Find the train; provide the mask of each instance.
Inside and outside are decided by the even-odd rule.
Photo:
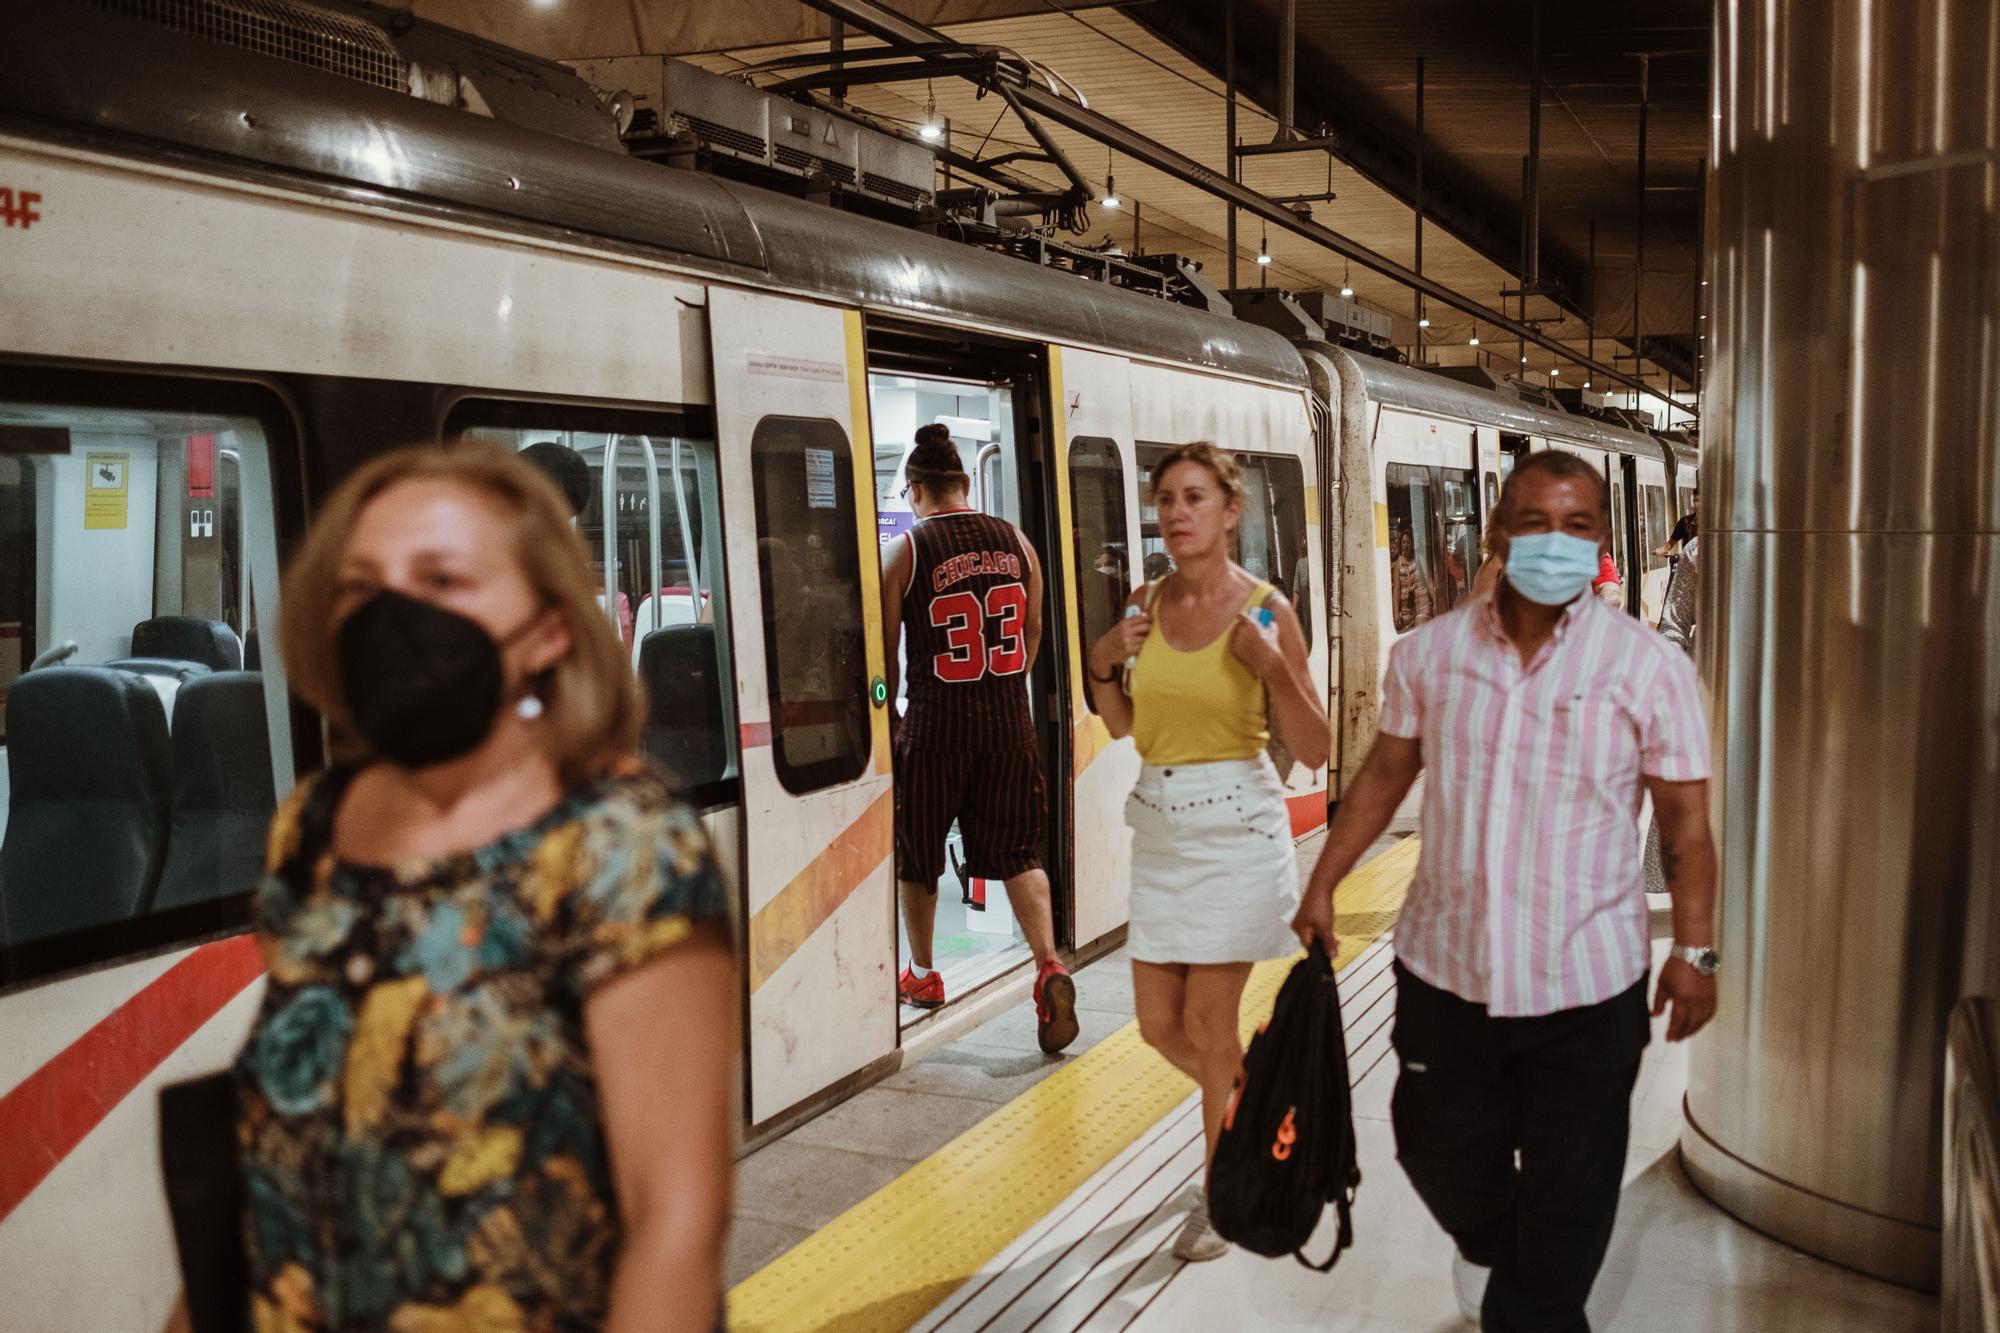
[[[1163,551],[1145,494],[1150,463],[1175,443],[1210,438],[1237,452],[1250,485],[1238,558],[1297,604],[1334,729],[1331,761],[1316,771],[1279,756],[1296,837],[1322,827],[1373,734],[1376,687],[1394,639],[1466,597],[1501,479],[1526,451],[1567,448],[1602,467],[1617,499],[1616,549],[1635,615],[1658,603],[1656,549],[1694,486],[1691,448],[1642,430],[896,225],[625,152],[607,100],[569,69],[375,10],[271,0],[282,40],[213,19],[225,6],[53,2],[0,12],[0,874],[0,1278],[19,1329],[158,1327],[179,1285],[157,1154],[161,1086],[228,1065],[246,1033],[261,983],[250,912],[268,812],[327,753],[323,722],[289,695],[277,646],[279,570],[322,496],[371,454],[414,441],[558,444],[588,465],[576,518],[650,701],[644,743],[697,805],[733,885],[743,987],[742,1130],[753,1146],[883,1076],[1028,983],[1028,958],[982,885],[958,885],[976,956],[937,1015],[899,1007],[887,676],[879,597],[880,545],[909,524],[899,473],[915,425],[943,420],[968,452],[978,504],[1021,525],[1047,570],[1046,646],[1026,680],[1053,802],[1046,853],[1063,949],[1085,963],[1123,940],[1129,843],[1122,808],[1140,761],[1091,711],[1082,655]],[[434,98],[442,49],[483,70],[484,97]]]

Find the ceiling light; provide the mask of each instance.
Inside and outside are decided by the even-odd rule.
[[[1267,228],[1260,233],[1260,249],[1255,261],[1261,266],[1268,266],[1272,262],[1268,249],[1268,233]]]
[[[1524,365],[1528,364],[1529,358],[1524,355],[1520,357],[1520,363]]]
[[[934,90],[927,80],[927,103],[923,119],[918,128],[918,136],[926,142],[937,142],[944,137],[944,125],[937,113]]]
[[[1268,266],[1272,262],[1271,257],[1267,252],[1261,250],[1256,258],[1256,262],[1260,265]]]
[[[1121,201],[1115,189],[1115,177],[1108,175],[1103,194],[1099,201],[1100,206],[1108,210],[1118,210],[1121,206]]]
[[[1419,328],[1426,328],[1430,327],[1430,322],[1427,317],[1420,317],[1417,323]]]
[[[1551,377],[1555,377],[1560,375],[1560,371],[1559,367],[1552,367],[1549,373],[1550,373]]]
[[[1591,388],[1591,381],[1587,379],[1583,383],[1582,388],[1587,389]]]
[[[1355,293],[1351,285],[1351,265],[1344,264],[1343,273],[1343,282],[1339,292],[1340,296],[1350,299],[1354,297]]]
[[[1468,339],[1468,346],[1476,347],[1480,345],[1480,340],[1476,334]]]
[[[1344,298],[1352,298],[1354,295],[1354,289],[1350,286],[1343,285],[1340,291],[1340,295]]]

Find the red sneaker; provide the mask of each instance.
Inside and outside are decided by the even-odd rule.
[[[898,993],[902,1002],[919,1008],[934,1009],[944,1005],[945,997],[941,972],[933,969],[927,977],[917,979],[907,965],[898,976]]]
[[[1080,1028],[1075,1013],[1075,989],[1073,980],[1065,967],[1059,961],[1051,960],[1039,971],[1033,993],[1038,1025],[1038,1042],[1043,1052],[1053,1054],[1061,1051],[1075,1040]]]

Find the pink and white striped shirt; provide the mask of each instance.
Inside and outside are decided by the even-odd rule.
[[[1417,977],[1504,1016],[1531,1016],[1598,1003],[1624,991],[1647,972],[1650,954],[1639,825],[1644,776],[1676,782],[1709,777],[1708,736],[1696,673],[1686,654],[1635,619],[1586,594],[1570,603],[1551,637],[1525,668],[1505,633],[1490,593],[1400,639],[1391,652],[1379,724],[1385,734],[1420,740],[1426,769],[1420,861],[1394,934],[1396,956]]]

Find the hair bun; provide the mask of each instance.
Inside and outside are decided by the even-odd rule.
[[[906,470],[913,473],[940,475],[964,475],[964,470],[958,449],[951,439],[946,427],[935,423],[919,428],[916,434],[916,443],[906,462]]]

